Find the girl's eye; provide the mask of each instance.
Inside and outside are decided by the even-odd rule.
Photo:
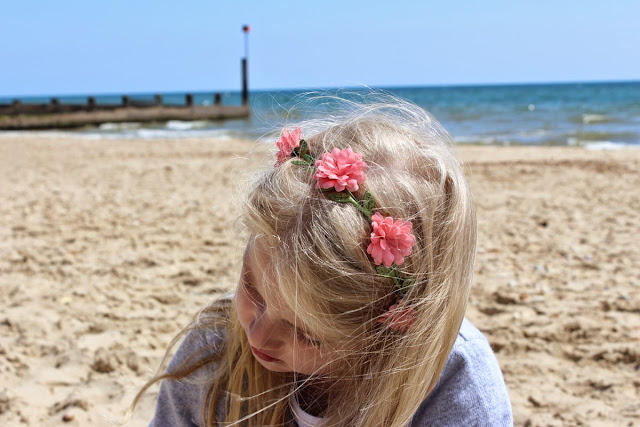
[[[252,299],[258,303],[261,304],[263,303],[263,300],[259,292],[250,284],[246,278],[243,278],[242,283],[242,284],[244,288]]]
[[[305,334],[301,331],[298,331],[296,335],[299,341],[312,346],[317,347],[322,346],[320,342],[311,338]]]

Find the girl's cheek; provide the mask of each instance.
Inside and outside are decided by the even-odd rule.
[[[251,322],[252,316],[252,305],[245,294],[245,291],[239,287],[237,291],[236,302],[236,311],[240,322],[243,326],[247,325]]]
[[[315,369],[318,364],[318,356],[315,351],[307,349],[298,349],[295,353],[295,357],[291,358],[295,361],[294,369],[298,372],[304,374],[309,374],[313,373],[316,369]]]

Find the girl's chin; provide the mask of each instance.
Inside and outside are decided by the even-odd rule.
[[[284,373],[292,373],[297,371],[291,369],[291,367],[281,361],[279,363],[267,362],[262,360],[254,355],[254,358],[266,369],[273,372]],[[310,375],[309,373],[303,372],[298,372],[298,374],[305,375]]]
[[[293,372],[292,370],[285,366],[281,365],[276,365],[272,363],[264,362],[258,359],[256,359],[264,368],[268,370],[273,372],[284,373],[288,373]]]

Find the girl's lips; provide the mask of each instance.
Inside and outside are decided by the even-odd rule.
[[[255,348],[256,347],[251,346],[251,349],[254,355],[258,358],[264,361],[269,362],[279,362],[280,360],[276,358],[274,358],[262,352]]]

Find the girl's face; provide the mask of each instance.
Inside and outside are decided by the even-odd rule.
[[[304,326],[296,318],[294,312],[279,300],[277,288],[263,272],[261,266],[267,265],[270,256],[256,243],[255,239],[251,239],[244,254],[242,274],[236,294],[236,305],[239,321],[247,336],[253,355],[259,363],[267,369],[278,372],[295,372],[307,375],[328,373],[332,354],[321,341],[306,332]]]

